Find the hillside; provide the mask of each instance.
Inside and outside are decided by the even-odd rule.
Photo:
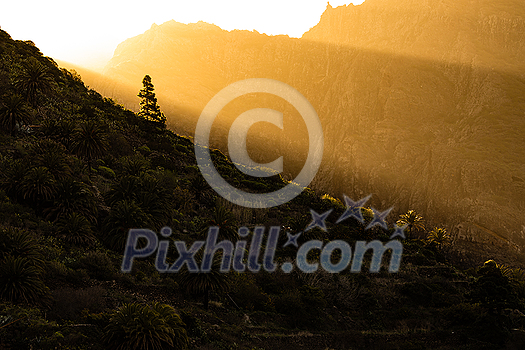
[[[239,80],[249,78],[270,78],[285,82],[299,91],[314,105],[323,125],[325,144],[323,164],[311,187],[341,198],[343,192],[356,198],[374,192],[373,206],[383,207],[392,202],[397,214],[415,207],[435,224],[444,222],[449,230],[462,240],[494,243],[518,253],[525,244],[525,226],[521,214],[525,208],[524,117],[525,104],[524,55],[524,3],[517,1],[399,1],[368,0],[360,6],[327,7],[319,23],[300,39],[292,39],[285,36],[270,36],[248,31],[225,31],[215,26],[201,22],[187,25],[169,21],[120,44],[103,74],[119,84],[88,80],[88,85],[132,108],[137,108],[136,92],[145,73],[152,76],[171,129],[192,137],[198,116],[208,101],[225,86]],[[247,98],[224,112],[217,133],[212,135],[215,145],[227,152],[224,135],[233,119],[243,111],[260,105],[285,110],[285,130],[275,142],[275,129],[261,127],[262,138],[258,140],[255,131],[249,149],[254,158],[269,161],[284,153],[287,175],[292,178],[303,165],[306,155],[306,130],[291,106],[266,96],[259,100]]]
[[[525,262],[506,251],[495,255],[484,245],[472,242],[471,251],[462,252],[461,242],[418,215],[389,213],[383,220],[370,206],[377,195],[351,213],[362,217],[342,219],[349,210],[338,199],[307,189],[283,206],[256,210],[237,206],[222,199],[206,184],[196,164],[193,141],[144,118],[87,87],[77,74],[60,68],[29,41],[13,41],[5,31],[0,33],[0,349],[217,349],[268,350],[313,349],[522,349],[525,345]],[[221,251],[210,261],[211,272],[189,273],[188,250],[211,237],[209,227],[219,227],[219,239],[235,241],[234,265],[248,268],[219,272]],[[255,193],[276,191],[289,183],[281,177],[255,178],[242,174],[220,150],[211,149],[213,164],[235,187]],[[135,259],[130,272],[123,272],[124,251],[132,228],[148,228],[159,242],[155,254]],[[194,262],[203,267],[206,259],[198,249]],[[298,251],[311,244],[317,246],[302,257]],[[272,254],[276,270],[272,271],[265,257]],[[409,225],[401,236],[398,218]],[[382,256],[373,247],[391,247]],[[320,225],[313,212],[327,215]],[[272,226],[279,231],[278,237],[269,232]],[[382,219],[387,228],[372,224]],[[248,253],[259,247],[261,256]],[[338,273],[326,267],[339,267]],[[315,270],[304,273],[305,266]]]

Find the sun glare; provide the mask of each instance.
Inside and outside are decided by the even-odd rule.
[[[98,70],[110,59],[116,46],[126,39],[140,34],[150,28],[153,23],[161,24],[172,19],[184,23],[203,21],[215,24],[226,30],[241,29],[253,30],[270,35],[286,34],[293,37],[298,37],[318,23],[320,17],[327,5],[326,0],[288,1],[275,0],[257,1],[234,0],[218,1],[203,0],[197,1],[152,0],[148,2],[138,1],[104,1],[100,0],[80,1],[51,0],[43,1],[10,2],[3,5],[0,14],[0,26],[18,40],[32,40],[48,56]],[[332,7],[350,4],[351,1],[338,0],[329,2]],[[364,0],[358,0],[353,4],[360,4]]]

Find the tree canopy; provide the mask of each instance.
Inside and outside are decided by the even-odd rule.
[[[149,121],[157,122],[165,126],[166,120],[165,115],[161,112],[160,107],[157,102],[157,100],[151,78],[149,75],[145,75],[143,79],[143,88],[140,90],[138,95],[141,99],[140,104],[140,110],[138,114],[144,118]]]

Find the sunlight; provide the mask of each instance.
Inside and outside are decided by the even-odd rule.
[[[235,0],[217,1],[204,0],[196,1],[179,1],[155,0],[145,3],[141,1],[113,2],[98,0],[87,2],[74,2],[62,0],[13,2],[3,4],[0,14],[0,26],[18,40],[31,40],[48,56],[96,70],[100,70],[111,57],[118,44],[149,29],[153,23],[160,24],[172,20],[186,24],[201,21],[215,24],[226,30],[240,29],[253,30],[270,35],[286,34],[295,37],[299,37],[318,23],[320,17],[327,5],[327,0],[289,1],[272,0],[261,2]],[[352,1],[332,0],[329,4],[334,7],[348,4]],[[359,0],[355,4],[364,2]]]

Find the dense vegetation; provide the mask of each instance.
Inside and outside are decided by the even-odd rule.
[[[389,240],[394,229],[364,228],[374,218],[371,209],[361,208],[365,223],[352,219],[335,223],[345,208],[339,200],[307,190],[289,203],[272,209],[249,209],[237,207],[218,197],[199,174],[191,140],[165,129],[161,123],[145,119],[87,88],[77,74],[59,68],[30,42],[13,41],[6,32],[0,31],[0,236],[0,349],[277,349],[281,348],[338,349],[359,348],[376,349],[492,349],[509,344],[519,346],[525,325],[525,271],[489,261],[476,267],[455,253],[453,239],[443,228],[424,229],[423,218],[413,210],[399,217],[399,225],[407,225],[402,265],[398,274],[389,274],[384,266],[379,273],[367,273],[368,260],[362,273],[327,274],[321,270],[310,274],[277,271],[273,273],[186,273],[160,274],[155,268],[155,257],[136,260],[131,274],[119,272],[128,230],[144,226],[158,232],[165,225],[173,229],[170,239],[189,243],[203,238],[209,226],[219,226],[221,238],[235,239],[239,226],[282,226],[276,262],[293,261],[297,250],[292,246],[282,247],[286,241],[285,229],[291,233],[302,231],[311,222],[310,208],[320,213],[334,208],[327,220],[328,230],[312,229],[301,235],[298,244],[314,238],[325,242],[339,238],[352,244],[358,240]],[[257,179],[242,175],[220,151],[211,152],[216,168],[235,186],[247,190],[268,192],[286,185],[280,177]],[[172,264],[178,256],[171,243],[167,261]]]

